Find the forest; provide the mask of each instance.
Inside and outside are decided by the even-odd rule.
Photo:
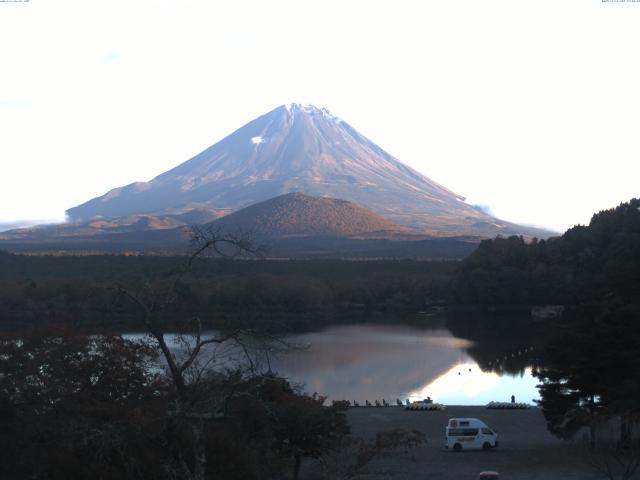
[[[613,296],[626,304],[640,303],[640,218],[640,200],[634,199],[613,209],[602,211],[593,216],[588,226],[576,226],[568,230],[564,235],[546,240],[534,240],[527,242],[521,237],[498,238],[482,241],[477,250],[464,260],[452,280],[450,302],[457,304],[496,305],[542,305],[546,304],[583,305],[594,301],[598,303]]]
[[[345,317],[363,319],[376,312],[404,314],[423,310],[430,305],[443,302],[451,275],[459,261],[370,260],[366,261],[332,260],[282,260],[199,258],[192,266],[189,275],[181,278],[178,297],[171,312],[177,317],[197,313],[208,327],[225,328],[242,324],[282,330],[296,330],[318,327]],[[84,329],[109,329],[120,331],[139,327],[135,311],[123,304],[117,287],[159,283],[183,266],[187,257],[102,255],[94,256],[29,256],[0,253],[0,329],[47,323],[65,324]]]
[[[483,241],[476,252],[462,262],[451,280],[450,302],[483,306],[536,305],[556,304],[566,307],[561,318],[542,320],[529,319],[517,324],[512,319],[505,325],[484,323],[484,328],[451,320],[451,328],[465,331],[467,337],[477,340],[476,350],[481,362],[487,347],[488,330],[506,342],[515,330],[534,340],[541,350],[521,361],[534,363],[541,397],[539,404],[546,418],[549,431],[561,438],[573,438],[586,429],[590,451],[605,459],[606,473],[612,477],[614,471],[629,479],[640,466],[640,439],[638,433],[640,422],[640,352],[640,199],[634,199],[615,208],[594,214],[588,226],[576,226],[557,238],[527,242],[520,237],[500,238]],[[502,368],[517,370],[519,366],[506,363]],[[499,367],[487,365],[486,359],[483,364],[491,370]]]

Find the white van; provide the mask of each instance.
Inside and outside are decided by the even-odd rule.
[[[475,418],[450,418],[445,430],[445,448],[458,452],[464,449],[481,449],[487,451],[498,446],[497,434],[482,421]]]

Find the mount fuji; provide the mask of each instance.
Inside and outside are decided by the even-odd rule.
[[[253,204],[291,192],[300,192],[310,196],[335,198],[354,202],[396,223],[426,235],[443,236],[486,236],[519,234],[546,237],[552,232],[502,221],[465,202],[464,198],[399,161],[328,110],[309,105],[291,104],[281,106],[253,120],[194,157],[147,182],[138,182],[114,189],[67,211],[68,218],[76,223],[134,215],[164,215],[188,212],[194,209],[233,212]]]

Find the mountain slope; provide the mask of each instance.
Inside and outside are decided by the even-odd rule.
[[[210,228],[213,232],[254,240],[270,258],[384,258],[459,259],[471,253],[477,246],[478,238],[434,238],[419,234],[407,227],[400,226],[352,202],[338,199],[313,197],[299,193],[290,193],[252,205],[241,210],[204,224],[204,231]],[[183,254],[187,249],[192,231],[182,222],[184,215],[158,216],[134,215],[109,219],[95,219],[89,223],[43,226],[0,233],[0,248],[15,252],[92,254],[105,253]],[[217,212],[200,212],[196,220],[202,220],[203,216]]]
[[[263,237],[312,236],[333,236],[346,237],[379,234],[380,236],[411,233],[410,229],[398,225],[354,203],[338,199],[313,197],[299,193],[290,193],[250,206],[212,222],[211,226],[228,231],[237,231],[250,232]]]
[[[184,212],[167,213],[162,215],[132,215],[109,218],[97,218],[84,222],[36,225],[0,232],[0,241],[4,240],[15,241],[23,240],[27,241],[43,241],[55,239],[59,240],[72,238],[89,237],[134,232],[142,233],[160,230],[170,230],[194,224],[202,224],[210,222],[225,215],[228,211],[199,208],[195,208]]]
[[[330,114],[327,110],[293,104],[279,107],[257,118],[193,158],[147,182],[139,182],[111,190],[105,195],[68,210],[67,214],[73,221],[85,221],[97,216],[110,217],[137,214],[159,214],[169,209],[205,207],[235,211],[252,204],[287,193],[299,191],[309,195],[339,198],[355,202],[399,224],[417,228],[425,233],[439,235],[484,235],[528,233],[530,229],[498,220],[465,203],[463,198],[405,165],[360,134],[348,124]],[[540,231],[532,234],[545,235]]]

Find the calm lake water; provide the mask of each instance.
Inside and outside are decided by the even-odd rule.
[[[510,401],[511,395],[515,395],[517,401],[528,402],[539,398],[536,386],[538,382],[527,368],[521,376],[500,375],[482,371],[477,364],[464,350],[471,344],[468,340],[454,337],[447,329],[426,330],[408,326],[359,324],[346,326],[333,326],[319,332],[291,336],[292,341],[309,345],[307,349],[280,356],[272,364],[278,373],[294,382],[302,383],[308,393],[317,392],[332,399],[356,400],[363,404],[365,400],[385,399],[394,402],[396,398],[413,401],[431,397],[434,401],[451,405],[470,405],[485,404],[491,401]]]
[[[525,369],[523,374],[516,376],[482,371],[465,349],[472,345],[469,340],[454,337],[446,328],[427,329],[398,325],[370,324],[330,326],[322,331],[287,336],[285,340],[307,347],[270,357],[271,370],[301,386],[303,391],[325,395],[330,400],[371,401],[384,399],[394,403],[396,399],[420,400],[430,396],[434,401],[450,405],[481,405],[493,401],[510,401],[511,395],[515,395],[516,401],[530,403],[539,397],[536,386],[539,381],[532,376],[530,368]]]

